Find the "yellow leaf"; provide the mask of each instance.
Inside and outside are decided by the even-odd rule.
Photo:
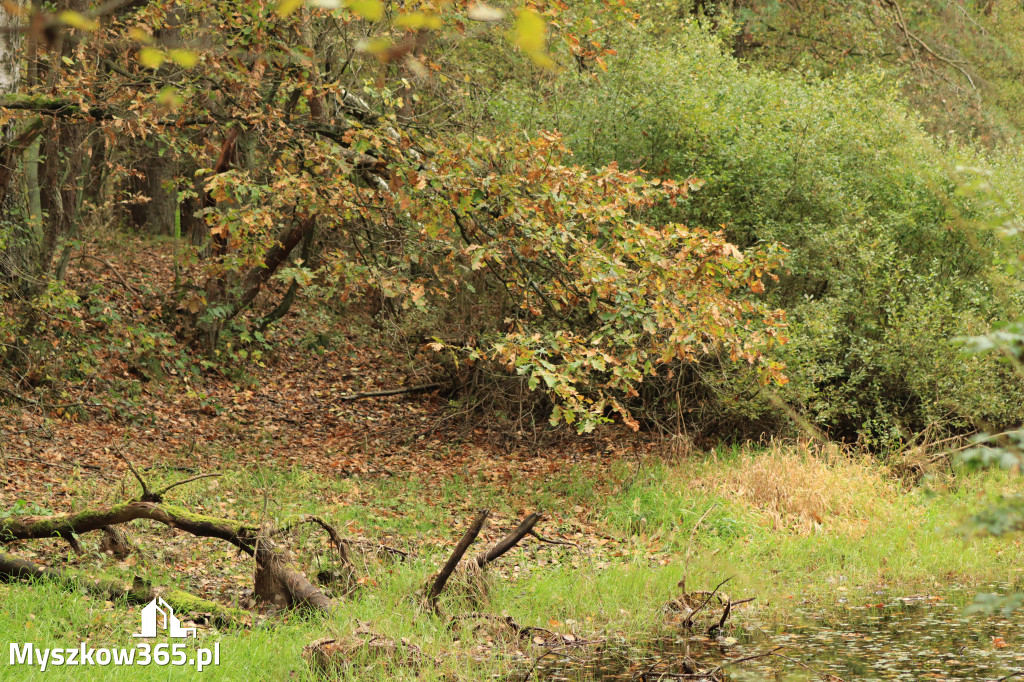
[[[133,27],[127,32],[132,39],[144,44],[148,44],[152,42],[152,36],[141,27]]]
[[[515,32],[515,42],[530,58],[537,66],[551,67],[554,63],[544,50],[546,38],[546,26],[542,17],[534,11],[527,9],[518,11]]]
[[[161,50],[149,47],[140,49],[138,56],[140,62],[145,66],[149,68],[156,69],[160,67],[165,60],[165,55]]]
[[[545,44],[546,27],[543,19],[534,11],[527,9],[519,10],[516,25],[516,43],[527,53],[543,51]]]
[[[89,18],[77,12],[69,10],[65,10],[59,14],[58,18],[61,22],[78,29],[88,31],[92,31],[97,29],[99,25],[97,21]]]
[[[303,4],[303,0],[279,0],[276,10],[277,14],[281,17],[286,17],[293,13]]]
[[[436,14],[416,11],[402,14],[394,21],[396,26],[413,29],[419,29],[424,28],[434,30],[439,29],[442,24],[441,18]]]
[[[169,56],[174,62],[183,67],[188,68],[195,66],[198,60],[198,55],[194,52],[184,49],[171,49],[169,52]]]
[[[347,4],[347,8],[354,13],[370,21],[378,21],[383,15],[383,6],[379,0],[350,0]]]

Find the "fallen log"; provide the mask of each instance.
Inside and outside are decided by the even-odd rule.
[[[189,613],[193,615],[209,614],[211,622],[218,626],[231,626],[244,627],[254,623],[254,614],[244,610],[231,608],[178,589],[155,586],[137,578],[130,584],[122,580],[102,574],[94,575],[82,571],[41,566],[13,555],[0,552],[0,581],[37,581],[64,585],[72,589],[81,590],[113,601],[124,599],[130,603],[145,604],[159,597],[172,606],[178,614]]]
[[[210,537],[228,542],[254,558],[261,569],[269,571],[287,592],[288,607],[306,607],[327,613],[333,607],[330,599],[307,579],[304,574],[293,565],[287,554],[278,549],[269,539],[259,536],[257,528],[234,521],[197,514],[181,507],[153,502],[134,501],[116,505],[107,509],[90,510],[72,514],[49,516],[10,517],[0,521],[0,542],[5,543],[15,540],[40,539],[55,537],[66,538],[139,519],[149,519],[200,537]]]

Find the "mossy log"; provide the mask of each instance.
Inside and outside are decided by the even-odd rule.
[[[44,581],[64,585],[71,589],[81,590],[105,599],[115,600],[124,599],[131,603],[145,604],[158,597],[163,599],[179,613],[189,613],[194,617],[200,614],[209,614],[212,623],[219,626],[247,626],[253,624],[254,615],[247,611],[226,607],[216,602],[202,598],[182,590],[151,585],[146,581],[135,579],[130,585],[121,579],[103,574],[92,574],[77,570],[40,566],[10,554],[0,552],[0,580]]]
[[[332,606],[330,599],[307,579],[294,565],[287,553],[280,550],[266,537],[258,535],[258,529],[240,522],[197,514],[181,507],[159,503],[134,501],[116,505],[108,509],[90,510],[76,513],[44,517],[36,516],[12,517],[0,520],[0,542],[57,537],[66,538],[139,519],[153,520],[200,537],[211,537],[231,543],[254,558],[261,569],[269,571],[287,591],[288,605],[292,607],[306,607],[328,613]]]

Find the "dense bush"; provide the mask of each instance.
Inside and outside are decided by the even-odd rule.
[[[927,134],[880,74],[864,73],[833,80],[804,79],[746,67],[724,52],[718,39],[691,25],[658,37],[647,28],[620,35],[618,56],[607,61],[609,71],[566,73],[526,89],[508,86],[503,103],[491,109],[496,119],[531,129],[559,126],[580,163],[599,165],[613,161],[665,177],[699,177],[707,184],[689,200],[659,218],[700,225],[723,225],[729,238],[745,249],[764,242],[780,242],[791,248],[786,274],[769,290],[769,300],[787,310],[792,342],[776,351],[792,381],[780,394],[790,405],[836,436],[869,438],[877,446],[936,423],[951,428],[1019,422],[1024,392],[1010,370],[985,358],[963,359],[947,340],[954,335],[981,333],[994,320],[1019,316],[1022,302],[1016,288],[1004,286],[996,272],[1001,247],[971,225],[984,216],[984,207],[958,195],[958,166],[982,162],[976,154],[937,142]],[[713,386],[718,419],[771,420],[780,413],[762,394],[743,393],[735,374]]]

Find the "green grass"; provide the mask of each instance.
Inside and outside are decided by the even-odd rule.
[[[830,606],[842,595],[855,603],[883,587],[895,595],[946,592],[950,587],[1020,582],[1024,553],[1017,538],[963,538],[957,530],[963,520],[998,495],[1020,488],[1020,480],[1005,473],[962,474],[942,482],[941,492],[895,484],[880,467],[858,470],[861,483],[850,482],[849,519],[837,511],[814,530],[783,523],[734,491],[748,476],[744,457],[724,456],[677,465],[647,464],[634,475],[626,465],[617,465],[598,486],[593,471],[569,468],[542,481],[525,482],[512,488],[454,478],[432,485],[417,478],[341,479],[315,476],[299,468],[231,468],[221,477],[174,490],[173,501],[210,514],[257,521],[312,513],[324,517],[348,535],[360,535],[415,550],[408,562],[357,559],[359,574],[367,579],[353,597],[337,599],[338,609],[329,619],[289,614],[272,618],[249,630],[203,631],[199,644],[221,643],[221,665],[203,674],[221,679],[314,679],[300,655],[304,646],[321,637],[347,637],[360,627],[421,647],[425,662],[419,667],[356,665],[350,673],[359,679],[486,679],[523,668],[512,641],[455,626],[424,611],[417,591],[444,560],[475,508],[489,506],[496,512],[495,533],[509,527],[524,508],[544,508],[547,515],[540,531],[573,538],[579,526],[583,550],[530,542],[499,561],[485,604],[473,604],[455,594],[441,599],[447,614],[481,610],[513,617],[517,622],[588,637],[618,634],[641,640],[666,630],[660,606],[678,593],[677,582],[685,575],[689,589],[709,588],[727,576],[733,578],[727,592],[735,598],[758,596],[755,608],[740,615],[769,627],[803,599]],[[4,644],[31,641],[38,647],[134,646],[140,608],[67,592],[57,585],[0,585],[0,637]],[[214,578],[230,603],[251,583],[251,564],[222,543],[183,536],[155,524],[136,522],[131,530],[145,552],[127,565],[97,555],[76,561],[77,566],[202,592]],[[9,667],[6,652],[0,666],[3,679],[188,679],[201,676],[190,668],[52,668],[43,674],[25,666]],[[286,537],[309,572],[322,564],[310,557],[327,552],[322,532],[304,525]],[[120,499],[122,492],[99,489],[83,478],[72,506],[80,508]],[[12,546],[16,555],[41,550],[50,560],[68,553],[54,540]],[[151,471],[153,489],[180,476],[178,472]],[[869,485],[874,475],[890,487]],[[876,510],[863,519],[857,509]]]

